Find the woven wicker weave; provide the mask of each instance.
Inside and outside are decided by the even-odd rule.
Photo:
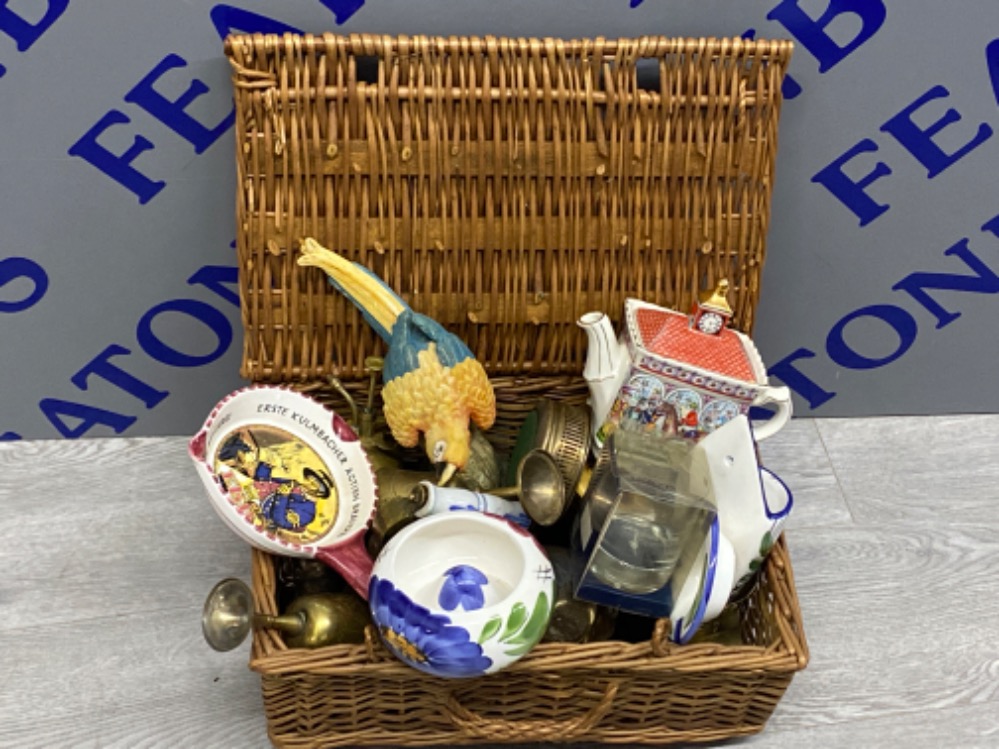
[[[740,606],[743,647],[703,644],[674,647],[665,640],[666,623],[661,621],[651,641],[635,644],[611,641],[583,645],[541,644],[512,666],[493,676],[463,682],[428,677],[395,660],[370,632],[368,645],[340,645],[309,651],[287,649],[277,634],[268,630],[255,632],[251,666],[260,673],[270,736],[277,746],[316,749],[329,746],[406,745],[560,741],[649,744],[712,740],[760,732],[796,673],[807,665],[808,652],[786,546],[781,540],[770,553],[755,591]],[[270,555],[253,551],[253,589],[258,607],[266,613],[276,613],[274,565]]]
[[[499,449],[509,448],[525,415],[542,395],[582,404],[585,337],[574,323],[585,311],[602,310],[618,321],[628,296],[686,310],[700,292],[727,277],[736,326],[750,332],[759,295],[769,217],[781,87],[791,43],[722,39],[528,40],[422,37],[254,35],[227,39],[236,99],[238,252],[244,335],[243,375],[253,381],[290,383],[337,408],[343,405],[327,379],[334,375],[353,393],[364,389],[364,359],[385,349],[357,312],[316,271],[295,266],[296,244],[306,235],[371,268],[418,310],[441,321],[466,341],[492,377],[498,400],[498,424],[487,434]],[[407,745],[577,740],[627,744],[707,740],[759,731],[808,653],[784,543],[771,554],[755,594],[742,605],[744,647],[665,645],[663,622],[651,642],[544,645],[498,676],[457,683],[431,679],[392,660],[377,642],[312,651],[290,650],[271,631],[255,633],[252,666],[261,673],[270,734],[276,745],[295,747],[373,744]],[[254,553],[254,592],[262,611],[275,612],[274,562],[266,554]]]

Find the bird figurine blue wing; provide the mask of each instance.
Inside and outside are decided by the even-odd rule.
[[[433,319],[413,310],[381,279],[368,269],[322,246],[312,237],[302,241],[297,264],[323,269],[332,285],[355,305],[368,323],[389,346],[384,359],[382,396],[386,421],[395,440],[404,447],[416,447],[422,433],[427,455],[439,470],[441,486],[446,484],[457,470],[464,468],[470,456],[470,421],[485,430],[494,424],[496,413],[495,393],[484,369],[464,342]]]

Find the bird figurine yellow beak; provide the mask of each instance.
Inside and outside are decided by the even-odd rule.
[[[494,424],[496,413],[495,393],[485,371],[464,342],[433,319],[414,311],[385,282],[364,266],[353,262],[322,246],[312,237],[302,242],[298,265],[317,267],[325,271],[332,285],[354,303],[371,326],[389,346],[384,359],[382,396],[385,419],[396,441],[404,447],[416,446],[422,434],[427,457],[440,472],[440,484],[444,485],[467,463],[470,453],[470,420],[485,431]]]

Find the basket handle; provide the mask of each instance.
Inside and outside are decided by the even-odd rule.
[[[611,709],[619,688],[619,681],[609,681],[599,702],[585,712],[570,719],[560,720],[541,719],[529,720],[485,718],[462,705],[458,697],[452,692],[443,706],[445,715],[467,736],[505,742],[530,741],[569,741],[590,731]]]

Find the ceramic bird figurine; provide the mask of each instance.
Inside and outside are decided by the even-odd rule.
[[[422,433],[427,455],[440,472],[440,485],[446,484],[457,470],[464,468],[470,456],[470,420],[483,429],[491,428],[496,416],[495,394],[484,369],[464,342],[433,319],[414,311],[374,273],[307,238],[302,242],[298,265],[318,267],[326,272],[332,285],[356,305],[366,320],[389,346],[384,360],[382,393],[385,419],[396,441],[404,447],[416,446]]]

